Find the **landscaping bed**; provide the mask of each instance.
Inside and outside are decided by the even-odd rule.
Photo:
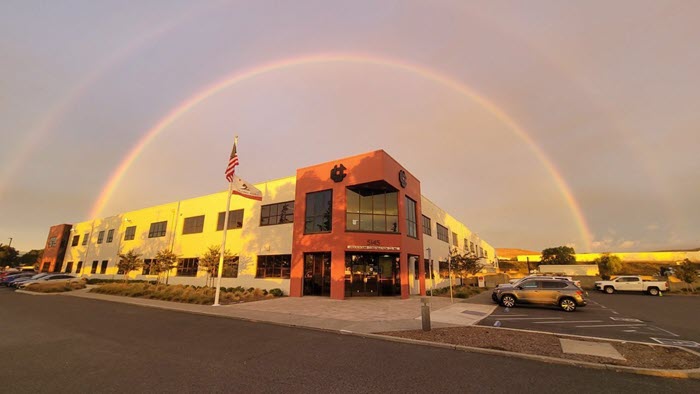
[[[215,288],[184,285],[170,285],[145,283],[107,283],[91,289],[90,292],[98,293],[102,294],[144,298],[187,303],[200,304],[213,304],[215,296]],[[273,289],[269,291],[261,289],[236,287],[237,288],[221,288],[220,299],[220,304],[229,304],[254,301],[272,298],[284,295],[280,289]]]
[[[679,348],[626,342],[608,341],[601,339],[595,339],[575,338],[550,334],[482,327],[454,327],[433,329],[427,332],[418,330],[414,331],[384,332],[383,335],[426,341],[489,349],[493,349],[521,353],[613,365],[642,368],[681,369],[687,369],[700,368],[700,356]],[[626,360],[618,360],[610,358],[576,354],[563,353],[559,338],[606,343],[610,343]]]
[[[453,286],[453,297],[462,299],[469,298],[482,292],[486,290],[485,288],[481,288],[473,286],[463,285],[459,286]],[[450,297],[450,291],[449,287],[444,287],[433,290],[433,295],[437,296],[446,297]],[[430,295],[430,289],[426,292]]]

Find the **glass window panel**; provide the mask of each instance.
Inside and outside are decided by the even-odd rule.
[[[361,214],[360,217],[360,230],[363,231],[373,231],[372,215],[365,214]]]
[[[346,226],[347,230],[352,231],[358,231],[360,228],[360,221],[359,214],[355,213],[348,213],[346,219],[347,221]]]
[[[261,208],[261,216],[263,217],[267,217],[269,216],[270,206],[268,205],[263,205]]]
[[[378,194],[373,196],[373,213],[378,214],[384,214],[386,209],[385,204],[385,194]]]
[[[386,214],[389,215],[398,215],[398,193],[394,192],[391,192],[386,194]]]
[[[398,216],[387,216],[387,231],[396,233],[399,231],[398,226]]]
[[[384,232],[386,232],[386,216],[382,215],[373,215],[373,231]]]
[[[372,213],[372,204],[373,196],[369,195],[371,196],[360,196],[360,212],[363,213]]]
[[[349,189],[346,190],[347,203],[347,207],[346,211],[352,213],[358,213],[360,209],[359,206],[359,194]]]

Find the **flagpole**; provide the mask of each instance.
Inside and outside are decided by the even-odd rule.
[[[230,205],[233,189],[233,177],[229,184],[229,188],[227,196],[227,201],[224,219],[222,241],[219,260],[217,277],[216,286],[215,298],[213,306],[220,306],[219,300],[220,298],[220,289],[223,267],[224,260],[225,256],[225,249],[228,226]],[[238,136],[235,136],[234,143],[234,148],[237,144]]]
[[[226,209],[224,219],[222,241],[219,260],[217,277],[216,286],[215,298],[213,306],[219,306],[220,293],[220,289],[223,267],[225,252],[226,239],[229,217],[230,203],[232,195],[233,187],[233,182],[230,182],[228,191]]]

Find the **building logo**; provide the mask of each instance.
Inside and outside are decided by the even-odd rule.
[[[346,171],[346,167],[342,164],[338,165],[335,165],[331,170],[330,174],[330,178],[335,182],[341,182],[348,175],[344,172]]]
[[[406,174],[404,170],[400,170],[399,173],[399,181],[402,188],[405,188],[407,185],[407,179]]]

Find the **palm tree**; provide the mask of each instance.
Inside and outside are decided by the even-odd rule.
[[[126,282],[128,282],[128,276],[130,272],[139,269],[143,264],[143,260],[140,258],[141,254],[137,254],[134,250],[131,250],[125,254],[119,254],[120,260],[118,264],[118,267],[120,271],[124,272],[124,277]]]

